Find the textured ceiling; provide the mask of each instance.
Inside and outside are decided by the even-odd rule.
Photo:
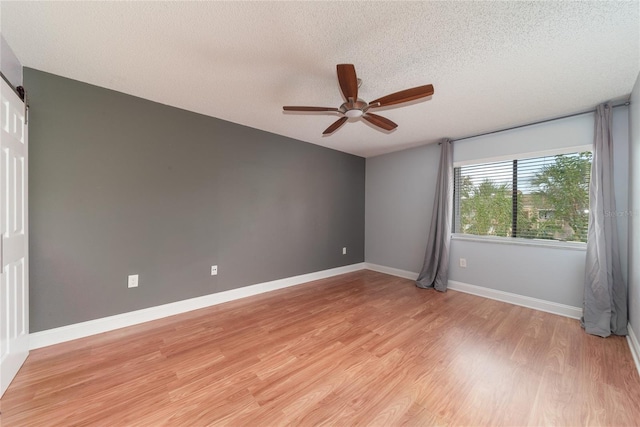
[[[590,109],[600,102],[628,96],[640,69],[639,2],[223,2],[0,2],[1,32],[23,65],[237,123],[366,157],[432,142],[445,137],[455,138]],[[339,63],[353,63],[362,82],[359,97],[368,100],[411,87],[432,83],[436,90],[432,98],[393,108],[376,110],[400,125],[391,133],[380,132],[362,120],[348,123],[331,136],[322,137],[322,131],[336,120],[336,116],[282,113],[282,105],[338,106],[342,103],[334,66]]]

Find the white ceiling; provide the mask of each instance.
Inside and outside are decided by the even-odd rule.
[[[311,143],[367,157],[440,140],[444,137],[456,138],[590,109],[601,102],[628,96],[640,69],[640,19],[639,2],[205,2],[0,2],[1,32],[23,65]],[[391,133],[380,132],[362,120],[347,124],[330,136],[321,135],[337,116],[283,113],[282,105],[339,106],[342,102],[335,71],[337,63],[353,63],[363,83],[358,96],[368,101],[393,92],[430,83],[436,88],[432,98],[394,108],[376,110],[400,125]]]

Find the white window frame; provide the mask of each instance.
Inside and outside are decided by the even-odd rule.
[[[570,242],[542,239],[532,239],[517,237],[487,236],[465,234],[452,232],[452,240],[469,241],[484,243],[502,244],[524,246],[533,246],[555,248],[568,249],[586,251],[586,242]],[[495,156],[454,162],[453,165],[454,168],[471,165],[507,161],[518,160],[539,157],[578,153],[588,151],[593,153],[593,148],[592,144],[580,145],[560,148],[499,156]],[[454,206],[453,213],[454,217],[452,221],[453,226],[455,226],[455,200],[453,200]]]

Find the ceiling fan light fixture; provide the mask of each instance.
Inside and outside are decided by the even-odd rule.
[[[359,109],[350,109],[345,112],[344,115],[349,118],[355,118],[360,117],[363,115],[363,111]]]

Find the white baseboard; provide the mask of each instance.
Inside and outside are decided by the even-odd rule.
[[[416,280],[419,274],[417,273],[385,266],[364,262],[364,268],[370,270],[387,274],[407,279],[412,280]]]
[[[507,292],[492,289],[456,281],[448,280],[448,289],[454,290],[483,297],[513,304],[568,317],[578,319],[582,316],[582,308],[557,303]],[[365,262],[365,268],[371,270],[404,278],[411,280],[416,280],[419,274],[417,273]]]
[[[630,324],[628,324],[628,332],[627,339],[633,359],[640,376],[640,343],[632,328]]]
[[[252,285],[240,288],[171,303],[74,324],[42,331],[30,334],[30,349],[35,349],[89,336],[158,319],[227,302],[275,290],[293,286],[350,272],[358,271],[365,268],[365,262],[350,265],[297,276]]]
[[[567,305],[512,293],[492,289],[460,282],[448,280],[448,289],[454,290],[517,305],[567,317],[576,319],[580,319],[582,315],[582,308]]]
[[[367,269],[411,280],[417,280],[418,273],[370,263],[359,263],[351,265],[257,284],[222,292],[107,317],[37,332],[30,334],[30,349],[35,349],[89,336],[166,317],[227,302],[271,291],[351,272]],[[572,318],[579,319],[583,309],[557,303],[450,280],[447,288],[454,290]],[[640,344],[633,330],[629,324],[627,340],[636,366],[640,375]]]

